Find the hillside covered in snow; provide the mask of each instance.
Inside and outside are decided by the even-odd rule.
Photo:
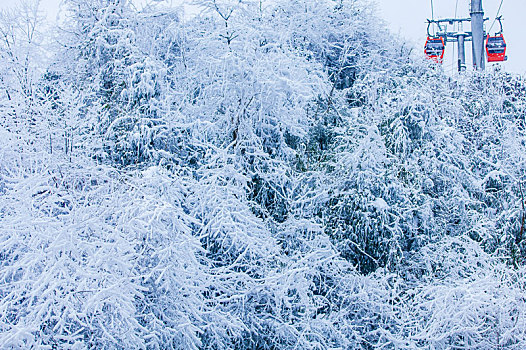
[[[0,349],[526,349],[526,181],[526,83],[523,77],[499,71],[446,76],[440,66],[414,54],[412,47],[389,34],[367,0],[195,0],[202,12],[186,17],[181,9],[153,5],[138,11],[128,0],[65,0],[67,19],[52,31],[45,31],[38,12],[30,5],[0,14]]]

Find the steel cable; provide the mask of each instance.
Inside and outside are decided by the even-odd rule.
[[[500,13],[503,3],[504,0],[501,0],[497,13],[497,14],[488,32],[489,33],[491,33],[491,31],[493,27],[496,22],[498,17],[499,17]]]

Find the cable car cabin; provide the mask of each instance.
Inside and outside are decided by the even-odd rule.
[[[443,58],[445,49],[445,45],[443,37],[429,37],[428,35],[424,49],[424,52],[427,58],[437,63],[442,63]]]
[[[504,39],[503,34],[498,34],[500,35],[492,36],[488,35],[487,38],[486,44],[487,62],[502,62],[507,59],[506,54],[506,43]]]

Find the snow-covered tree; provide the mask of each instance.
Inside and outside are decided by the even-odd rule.
[[[411,48],[389,34],[366,0],[263,1],[197,0],[195,14],[185,16],[179,8],[152,2],[139,11],[127,0],[66,0],[66,19],[52,42],[40,36],[38,11],[25,7],[24,17],[2,12],[0,54],[6,63],[0,67],[0,304],[0,347],[10,349],[40,348],[105,349],[311,349],[524,348],[525,178],[525,86],[523,78],[498,71],[448,77],[438,65],[411,56]],[[36,61],[37,53],[49,59]]]

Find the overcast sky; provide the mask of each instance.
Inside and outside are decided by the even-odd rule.
[[[405,38],[413,44],[418,52],[422,52],[426,36],[426,19],[431,17],[431,0],[370,0],[377,2],[379,15],[386,20],[392,32]],[[507,71],[526,74],[526,31],[521,25],[525,21],[526,7],[526,0],[503,0],[501,12],[504,19],[504,32],[508,47],[508,62],[502,64]],[[469,4],[471,0],[434,0],[434,18],[469,17]],[[491,18],[487,25],[488,30],[496,15],[501,0],[483,0],[485,16]],[[456,44],[451,43],[446,47],[445,69],[449,71],[456,71]],[[41,8],[47,12],[49,18],[55,18],[59,10],[59,4],[62,0],[41,0]],[[21,0],[0,0],[0,8],[5,8]],[[471,46],[468,42],[466,49],[468,65],[471,65]],[[153,0],[133,0],[139,4]],[[175,3],[179,3],[186,0],[166,0]],[[493,28],[492,32],[499,29],[498,22]],[[470,31],[469,24],[463,30]],[[493,64],[488,64],[489,68]]]

